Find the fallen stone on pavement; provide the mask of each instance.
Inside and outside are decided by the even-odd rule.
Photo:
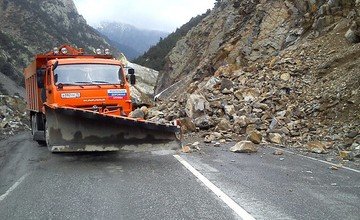
[[[273,143],[278,144],[282,144],[282,141],[283,139],[281,135],[277,133],[270,133],[268,136],[270,142]]]
[[[192,151],[190,147],[191,146],[186,145],[182,147],[182,152],[185,153],[191,153]]]
[[[277,155],[283,155],[284,153],[285,152],[281,150],[277,150],[272,154]]]
[[[307,143],[307,148],[309,152],[320,154],[326,153],[326,145],[323,143],[319,141],[315,141]]]
[[[239,142],[234,146],[230,148],[230,151],[236,153],[255,153],[257,152],[257,148],[256,148],[255,144],[250,141],[243,141]]]
[[[341,151],[340,150],[339,155],[343,160],[354,160],[354,154],[350,151]]]
[[[249,134],[247,139],[254,143],[255,144],[260,144],[262,140],[262,136],[260,132],[255,130],[253,131]]]

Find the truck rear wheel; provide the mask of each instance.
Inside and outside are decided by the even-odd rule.
[[[37,113],[31,115],[31,132],[33,136],[33,140],[37,141],[39,145],[44,146],[46,146],[46,143],[44,135],[45,135],[44,130],[40,130],[39,127],[41,127],[42,120],[41,122],[42,118],[41,119]]]

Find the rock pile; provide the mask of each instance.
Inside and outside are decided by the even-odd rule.
[[[30,129],[28,123],[29,125],[28,118],[29,118],[26,112],[26,105],[24,101],[20,98],[15,96],[13,97],[8,96],[4,95],[0,95],[0,139],[7,137],[5,136],[13,135],[18,131],[28,129]]]
[[[187,37],[181,40],[168,57],[169,71],[161,74],[167,74],[160,83],[166,86],[173,80],[182,83],[173,89],[173,93],[163,98],[166,102],[159,103],[158,109],[164,113],[164,119],[180,118],[186,122],[186,131],[202,130],[209,131],[204,140],[215,144],[220,140],[235,137],[241,140],[248,140],[255,144],[266,143],[296,147],[308,152],[323,153],[333,152],[345,158],[359,157],[360,129],[360,57],[360,45],[357,40],[360,17],[359,2],[339,0],[331,1],[243,1],[223,0],[198,26],[188,33]],[[270,11],[265,13],[267,7]]]
[[[188,131],[201,130],[207,130],[213,133],[206,136],[204,141],[210,143],[222,138],[224,134],[232,134],[238,137],[242,136],[255,144],[266,143],[266,142],[281,145],[288,145],[296,147],[307,147],[308,152],[321,153],[326,153],[330,148],[343,150],[358,149],[360,144],[359,121],[345,124],[342,130],[335,130],[334,126],[321,123],[320,113],[335,106],[324,106],[306,94],[309,66],[304,64],[306,58],[300,59],[284,58],[274,62],[271,67],[265,64],[256,63],[257,67],[232,71],[225,67],[218,71],[211,77],[207,78],[201,82],[195,82],[191,84],[189,90],[193,90],[192,87],[196,87],[195,92],[182,94],[170,102],[160,104],[157,108],[162,110],[163,118],[169,120],[180,118],[185,122],[184,129]],[[320,92],[314,95],[322,96]],[[344,145],[347,140],[348,144]]]

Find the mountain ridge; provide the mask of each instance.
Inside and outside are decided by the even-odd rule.
[[[117,45],[117,48],[125,54],[131,60],[139,56],[146,51],[153,45],[154,45],[161,39],[167,36],[169,34],[166,32],[154,30],[150,30],[138,28],[132,25],[119,22],[111,21],[104,21],[95,27],[100,33],[108,38]]]

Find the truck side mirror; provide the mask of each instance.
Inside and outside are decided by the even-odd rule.
[[[45,70],[43,69],[39,69],[36,71],[37,81],[38,88],[44,88],[44,84]]]
[[[130,77],[130,83],[131,85],[135,85],[136,81],[136,78],[135,74],[131,74]]]
[[[58,62],[57,60],[53,65],[52,70],[53,71],[57,68],[59,63]]]
[[[129,68],[131,69],[128,69],[128,74],[133,75],[135,74],[135,70],[133,68]]]

